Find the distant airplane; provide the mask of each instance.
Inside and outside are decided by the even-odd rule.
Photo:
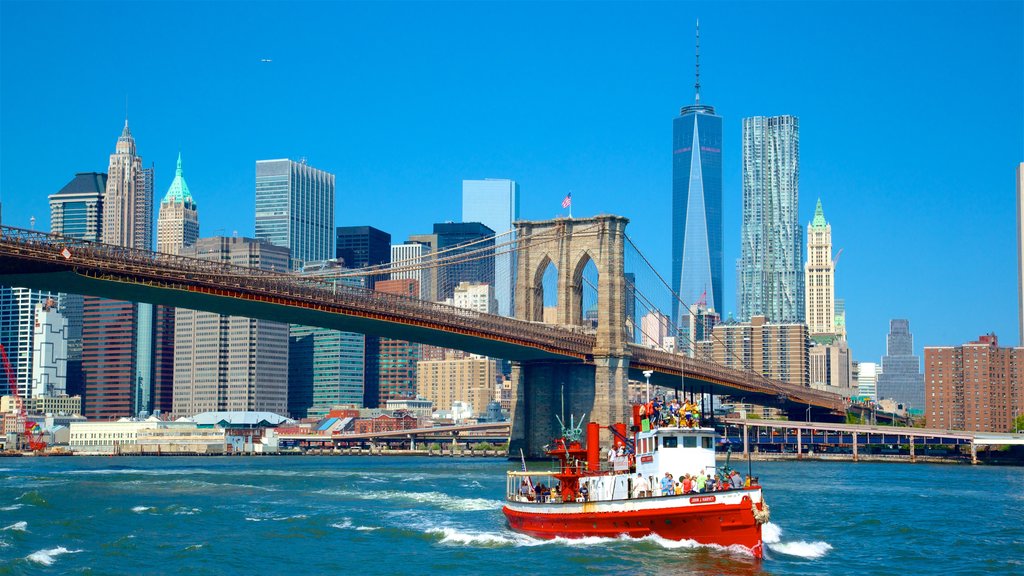
[[[262,63],[271,63],[272,61],[272,59],[264,58],[259,60]]]

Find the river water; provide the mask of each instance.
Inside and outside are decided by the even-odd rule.
[[[653,538],[642,540],[602,539],[539,541],[508,531],[500,511],[506,469],[515,465],[503,460],[384,457],[239,457],[227,458],[126,457],[0,458],[0,574],[396,574],[699,574],[1024,574],[1024,469],[949,465],[810,462],[754,462],[773,515],[765,530],[766,558],[760,562],[736,551]]]

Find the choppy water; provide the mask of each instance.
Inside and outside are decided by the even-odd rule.
[[[773,521],[766,527],[767,557],[762,563],[735,551],[652,538],[643,540],[600,539],[541,542],[506,530],[500,509],[508,461],[471,459],[331,457],[191,458],[74,458],[0,458],[0,574],[330,574],[615,574],[1024,574],[1024,469],[933,465],[772,462],[754,464],[772,508]]]

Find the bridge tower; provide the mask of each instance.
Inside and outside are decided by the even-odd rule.
[[[561,218],[545,221],[522,221],[514,223],[520,243],[516,268],[515,318],[537,322],[542,321],[544,308],[542,280],[548,265],[554,264],[558,271],[556,324],[569,327],[582,325],[583,270],[589,261],[598,269],[598,324],[592,365],[579,360],[539,360],[514,363],[512,370],[513,390],[510,454],[517,454],[520,448],[531,457],[543,457],[543,446],[557,436],[559,431],[555,416],[561,412],[564,399],[565,415],[587,416],[585,421],[595,420],[605,426],[615,422],[626,422],[630,409],[628,403],[628,372],[630,356],[625,319],[627,293],[624,266],[624,236],[628,218],[611,215],[602,215],[590,218]],[[602,444],[609,440],[606,431],[602,431]]]

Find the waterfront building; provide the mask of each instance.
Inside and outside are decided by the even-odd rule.
[[[837,334],[835,296],[835,266],[832,254],[831,225],[825,221],[821,201],[819,197],[813,219],[807,229],[807,260],[805,266],[806,291],[805,296],[805,317],[811,336],[823,335],[828,336]]]
[[[90,418],[108,419],[149,413],[154,403],[161,405],[163,398],[154,399],[154,353],[162,357],[164,350],[154,350],[154,308],[151,304],[126,302],[86,296],[83,300],[82,367],[85,383],[84,407],[85,415]],[[103,213],[100,240],[105,243],[124,247],[151,250],[153,246],[153,168],[144,168],[126,119],[124,127],[110,156],[102,205]]]
[[[1017,200],[1017,239],[1018,271],[1018,308],[1019,338],[1018,342],[1020,346],[1024,346],[1024,162],[1021,162],[1017,168],[1016,180]]]
[[[882,369],[877,381],[877,394],[879,399],[891,398],[904,405],[908,411],[913,410],[919,412],[925,409],[925,387],[919,359],[913,352],[913,337],[909,329],[909,319],[893,319],[890,323],[890,332],[887,339],[887,353],[882,359],[881,365]]]
[[[416,392],[418,396],[432,401],[435,408],[444,409],[452,406],[457,402],[465,402],[471,406],[474,415],[479,416],[486,414],[488,405],[495,397],[498,369],[496,361],[485,357],[472,357],[461,359],[452,359],[436,361],[419,361],[417,368]]]
[[[770,117],[759,116],[742,119],[742,183],[741,256],[738,262],[738,318],[745,321],[761,314],[774,323],[804,322],[805,306],[802,230],[798,220],[799,177],[799,121],[794,115]]]
[[[22,398],[22,402],[27,414],[50,415],[80,415],[82,411],[82,398],[79,396],[57,395]],[[5,395],[0,400],[0,413],[9,414],[14,410],[14,396]]]
[[[34,312],[34,325],[32,346],[31,397],[39,397],[66,396],[67,328],[66,320],[58,310],[56,300],[49,298],[45,302],[36,304]]]
[[[443,264],[438,269],[436,298],[440,301],[453,297],[455,287],[461,282],[484,283],[494,285],[495,279],[495,261],[493,256],[494,240],[494,230],[483,224],[478,222],[448,223],[433,224],[433,233],[438,237],[436,250],[439,261],[444,262],[466,259],[456,264]]]
[[[770,323],[765,316],[755,316],[748,322],[724,322],[715,326],[710,341],[705,341],[712,360],[718,364],[763,375],[771,379],[805,387],[809,385],[808,353],[809,349],[809,339],[807,327],[801,323]]]
[[[430,420],[433,413],[433,403],[429,400],[421,398],[404,398],[400,399],[391,399],[386,401],[384,405],[385,411],[392,413],[398,413],[403,412],[411,414],[415,416],[421,424]]]
[[[857,365],[857,388],[858,396],[874,401],[878,401],[877,386],[877,380],[878,376],[881,372],[881,368],[877,363],[869,362],[859,362]]]
[[[931,428],[985,432],[1013,432],[1015,418],[1024,413],[1024,348],[999,347],[995,334],[987,334],[972,342],[958,346],[929,346],[924,348],[925,366],[925,408],[926,425]]]
[[[498,305],[496,313],[508,317],[514,316],[514,282],[515,260],[514,245],[508,243],[515,241],[512,223],[519,219],[519,185],[512,179],[484,179],[482,180],[462,180],[462,222],[480,222],[500,237],[496,244],[505,246],[496,247],[494,258],[494,291]]]
[[[416,366],[419,359],[419,344],[397,339],[380,337],[377,390],[379,391],[376,406],[383,406],[388,399],[411,398],[416,397]],[[404,296],[419,297],[419,286],[415,279],[379,280],[374,288],[380,292]]]
[[[722,152],[722,118],[716,114],[713,106],[701,103],[699,75],[699,26],[697,32],[697,60],[694,104],[681,107],[679,116],[673,120],[672,177],[672,287],[684,304],[682,308],[677,300],[673,300],[673,319],[678,327],[689,323],[683,319],[689,307],[703,300],[705,305],[719,311],[723,309],[724,295],[723,271]]]
[[[56,193],[49,196],[51,216],[51,233],[88,241],[100,241],[102,232],[102,201],[107,185],[107,173],[85,172],[79,173]],[[82,367],[82,335],[84,315],[84,299],[82,295],[61,293],[58,299],[60,310],[67,322],[67,343],[66,388],[70,395],[81,395],[86,391]]]
[[[169,188],[160,204],[157,222],[157,252],[172,254],[179,254],[182,247],[191,246],[199,239],[199,228],[197,207],[183,175],[181,154],[179,152],[175,175]]]
[[[391,244],[391,250],[390,261],[393,269],[397,268],[400,270],[390,272],[390,279],[412,279],[417,281],[420,286],[419,298],[426,300],[433,300],[433,268],[426,268],[402,270],[400,268],[413,268],[427,265],[430,261],[432,250],[429,244],[411,241],[400,244]]]
[[[303,262],[326,260],[335,257],[334,242],[335,178],[333,174],[307,165],[305,161],[297,162],[287,159],[256,161],[256,207],[255,238],[273,245],[290,249],[290,269],[300,269]]]
[[[30,397],[34,391],[33,379],[35,322],[38,306],[57,299],[57,293],[20,287],[0,286],[0,343],[4,348],[11,366],[18,393],[22,398]],[[4,377],[0,388],[10,393],[6,377]],[[4,368],[0,365],[0,377]]]
[[[446,302],[456,307],[488,314],[497,314],[500,303],[497,301],[495,288],[489,284],[472,282],[460,282],[454,290],[452,299]]]
[[[289,372],[288,411],[292,418],[322,417],[328,414],[334,406],[343,405],[361,406],[363,401],[364,361],[364,334],[291,324],[289,331]],[[306,262],[300,274],[343,284],[361,286],[362,282],[357,279],[337,277],[346,270],[337,259],[320,262]]]
[[[283,413],[287,412],[289,327],[282,323],[178,308],[175,312],[175,352],[173,378],[173,413],[178,416],[188,416],[207,411],[261,411]],[[285,270],[289,263],[289,252],[287,248],[248,238],[236,237],[200,238],[194,246],[182,248],[183,256],[265,270]]]

